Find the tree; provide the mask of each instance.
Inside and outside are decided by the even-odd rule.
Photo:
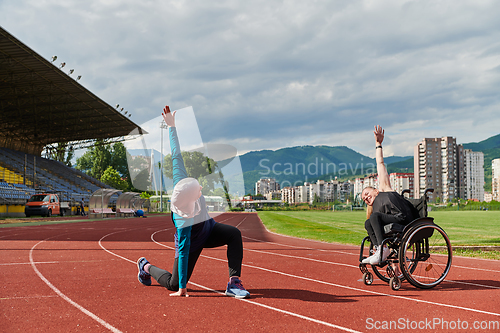
[[[126,147],[120,142],[116,143],[112,146],[104,140],[96,140],[94,146],[87,150],[81,157],[77,159],[76,168],[86,173],[90,176],[97,179],[101,179],[108,167],[111,166],[120,176],[120,178],[125,180],[128,186],[123,190],[129,190],[133,188],[128,165]]]
[[[120,175],[112,166],[108,166],[108,168],[104,171],[102,176],[100,180],[104,183],[116,189],[123,190],[121,191],[126,191],[128,187],[128,183],[124,180],[122,180]]]
[[[150,163],[146,157],[140,155],[132,156],[127,152],[128,168],[128,176],[126,176],[130,186],[130,189],[134,191],[142,190],[146,190],[150,187],[151,183],[149,177]]]
[[[93,162],[91,170],[91,175],[97,179],[101,179],[104,173],[111,164],[111,149],[110,145],[101,140],[98,140],[93,148]]]
[[[127,157],[127,151],[125,146],[120,142],[113,144],[111,151],[111,166],[117,171],[118,171],[123,178],[130,178]]]
[[[69,167],[72,167],[71,159],[72,160],[74,155],[74,151],[72,146],[69,146],[68,142],[59,142],[61,143],[57,143],[55,148],[51,153],[51,158],[54,160],[61,162],[65,165]]]
[[[219,170],[220,181],[223,187],[225,194],[226,200],[230,209],[232,208],[231,199],[229,193],[229,183],[226,181],[224,181],[224,177],[221,170],[220,172]]]
[[[217,188],[213,190],[212,195],[217,196],[219,196],[225,198],[225,192],[223,188]]]
[[[136,175],[135,176],[133,180],[133,187],[142,190],[148,189],[151,185],[151,183],[149,179],[149,172],[147,169],[143,169]]]
[[[214,160],[207,157],[203,155],[203,153],[196,151],[192,152],[181,152],[182,156],[186,170],[189,176],[197,179],[201,176],[205,176],[212,173],[218,165]],[[170,154],[165,156],[164,161],[164,173],[168,178],[173,178],[172,162],[172,158]]]
[[[93,162],[92,150],[90,148],[88,151],[84,153],[81,157],[77,158],[75,168],[91,176],[91,174],[90,174]]]
[[[314,205],[316,205],[320,203],[321,201],[320,197],[315,193],[314,195],[313,204]]]
[[[110,144],[106,144],[105,140],[96,140],[94,147],[90,148],[83,156],[77,159],[77,164],[76,168],[83,171],[92,177],[100,180],[104,172],[111,164],[111,148]]]
[[[217,182],[217,178],[214,174],[218,164],[212,159],[199,152],[196,151],[192,152],[181,152],[188,177],[196,178],[203,187],[203,194],[209,194],[215,187],[215,183]],[[169,178],[173,178],[173,168],[171,155],[170,154],[164,157],[163,173]]]
[[[212,159],[197,151],[192,152],[181,152],[188,177],[189,176],[197,179],[203,188],[202,191],[204,195],[208,195],[214,190],[217,183],[221,185],[224,191],[224,196],[230,208],[231,208],[231,202],[229,193],[228,182],[224,181],[224,177],[220,169],[218,171],[218,164]],[[170,154],[164,157],[164,174],[169,178],[173,178],[172,159]]]

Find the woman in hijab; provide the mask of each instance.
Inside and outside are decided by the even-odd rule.
[[[202,188],[196,179],[188,177],[182,157],[175,124],[175,111],[171,112],[167,105],[163,111],[162,115],[169,128],[170,143],[172,155],[174,188],[171,200],[171,218],[176,228],[175,239],[175,259],[172,273],[152,265],[143,257],[138,260],[138,266],[139,270],[138,279],[144,285],[151,286],[151,277],[169,290],[176,291],[169,296],[188,296],[186,285],[190,278],[194,268],[203,248],[212,248],[227,245],[227,255],[229,270],[229,280],[225,294],[237,298],[247,298],[251,295],[243,286],[240,279],[243,251],[241,232],[235,227],[215,222],[209,215],[202,192]]]

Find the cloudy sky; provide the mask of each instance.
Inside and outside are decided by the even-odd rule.
[[[176,110],[192,105],[204,142],[231,144],[241,152],[304,145],[344,145],[369,156],[374,156],[373,125],[379,124],[386,128],[385,155],[412,155],[414,145],[424,137],[455,136],[459,143],[477,142],[500,133],[500,1],[405,1],[401,0],[357,1],[243,1],[89,0],[83,1],[61,0],[0,0],[0,25],[45,58],[58,55],[57,62],[66,62],[66,69],[75,68],[75,75],[82,75],[81,84],[111,105],[119,104],[132,113],[132,121],[143,124],[160,115],[163,106],[167,104]]]

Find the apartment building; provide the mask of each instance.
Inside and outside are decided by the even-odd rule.
[[[340,183],[336,180],[327,181],[319,180],[316,183],[304,182],[304,185],[292,187],[286,187],[281,190],[281,200],[290,204],[301,203],[307,203],[312,204],[317,196],[321,202],[332,202],[340,198],[342,191],[345,191],[345,183]]]
[[[414,174],[412,173],[391,173],[389,176],[392,189],[398,193],[402,193],[403,190],[410,190],[409,197],[412,198],[414,197]]]
[[[464,163],[462,168],[463,172],[461,176],[460,187],[460,198],[467,199],[476,199],[480,201],[484,201],[484,152],[474,152],[469,149],[463,149],[463,155]]]
[[[360,196],[362,191],[364,187],[364,178],[356,178],[353,183],[353,191],[355,199],[357,197],[355,196]]]
[[[295,204],[296,202],[296,187],[285,187],[280,190],[281,192],[281,200],[289,204]]]
[[[363,179],[363,188],[368,187],[378,188],[378,174],[371,174]]]
[[[280,185],[278,184],[274,178],[263,178],[256,182],[255,187],[255,194],[257,195],[261,195],[265,196],[266,194],[270,192],[279,191],[280,189]]]
[[[425,138],[414,147],[414,197],[418,198],[423,194],[426,188],[433,188],[435,192],[431,195],[431,199],[438,197],[445,202],[455,199],[459,196],[460,173],[464,171],[460,167],[461,163],[458,161],[463,158],[463,147],[456,144],[456,139],[452,137],[443,137],[441,138]]]
[[[304,185],[296,186],[295,189],[295,199],[296,203],[307,203],[311,202],[311,190],[310,183],[308,182],[304,182]]]
[[[347,181],[340,184],[339,183],[337,194],[338,192],[338,199],[341,201],[346,201],[348,200],[350,195],[353,195],[353,183],[352,185],[351,181]]]
[[[413,198],[414,194],[414,173],[392,173],[389,175],[390,179],[390,183],[393,190],[399,193],[406,189],[410,190],[409,196]],[[352,193],[356,199],[356,196],[360,197],[361,193],[364,188],[369,186],[374,188],[378,188],[378,175],[372,174],[367,177],[363,178],[356,178],[352,184]]]
[[[336,180],[326,181],[322,180],[318,180],[317,182],[309,185],[310,189],[311,196],[309,201],[311,204],[316,196],[317,196],[321,202],[332,202],[336,200],[339,196],[339,192],[341,188],[341,184]]]
[[[492,194],[492,200],[499,201],[500,201],[500,158],[498,158],[492,160],[492,191],[491,196]]]
[[[474,152],[469,149],[464,149],[462,145],[457,145],[454,137],[444,137],[440,138],[425,138],[414,147],[414,189],[415,197],[420,197],[424,192],[426,188],[433,188],[434,192],[430,198],[439,198],[444,202],[448,202],[456,198],[484,200],[484,154],[481,152]]]
[[[278,200],[283,201],[282,199],[282,195],[281,190],[277,190],[275,191],[271,191],[265,194],[266,199],[269,200]]]

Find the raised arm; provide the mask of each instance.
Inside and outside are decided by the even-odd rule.
[[[169,128],[169,134],[171,150],[172,157],[173,173],[173,182],[174,186],[181,180],[187,177],[187,174],[182,156],[179,142],[175,125],[175,117],[176,111],[171,112],[168,106],[166,106],[163,111],[162,115],[165,122]]]
[[[187,281],[188,259],[190,249],[191,227],[192,223],[186,223],[188,219],[181,218],[174,213],[174,223],[177,229],[178,245],[179,256],[178,260],[179,290],[176,292],[169,295],[172,296],[188,296],[186,286]],[[168,125],[172,158],[173,172],[173,180],[174,186],[181,180],[187,177],[187,173],[185,167],[182,156],[179,142],[175,125],[175,115],[176,111],[170,112],[169,106],[166,106],[163,111],[162,115],[165,122]],[[184,224],[188,224],[190,226],[183,227]]]
[[[376,157],[377,169],[379,184],[379,191],[384,192],[393,191],[392,186],[391,188],[390,179],[386,167],[384,163],[382,143],[384,139],[384,131],[381,126],[375,126],[374,134],[375,138],[376,150]]]

